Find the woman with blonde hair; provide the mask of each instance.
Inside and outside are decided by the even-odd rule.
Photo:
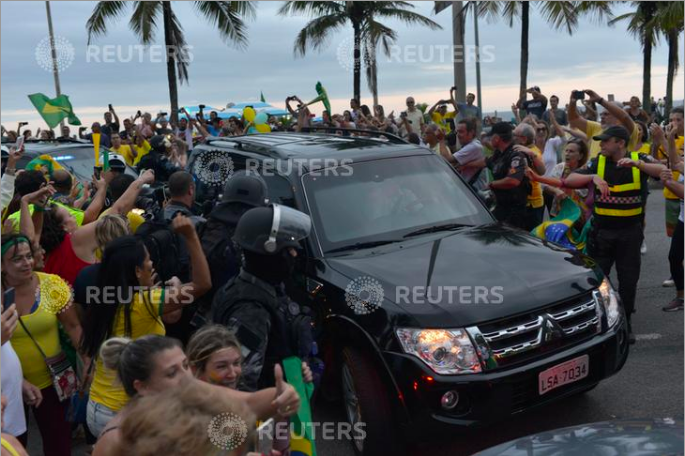
[[[194,379],[189,367],[189,362],[178,340],[158,335],[147,335],[133,341],[127,338],[116,337],[105,341],[100,351],[100,357],[107,368],[114,370],[117,374],[117,380],[131,400],[128,405],[109,422],[102,432],[92,456],[123,454],[145,455],[162,453],[166,456],[192,454],[214,454],[198,450],[210,448],[207,430],[210,419],[222,413],[235,413],[248,425],[258,419],[265,420],[276,415],[280,417],[296,413],[300,404],[299,397],[292,386],[284,382],[282,371],[276,367],[277,386],[252,393],[239,392],[233,389],[220,387]],[[186,411],[182,412],[170,401],[170,397],[180,397]],[[197,447],[186,447],[186,431],[195,435],[187,438]],[[158,426],[173,428],[175,433],[168,433]],[[198,422],[204,425],[203,432],[196,432],[200,428]],[[207,402],[197,402],[199,397],[207,398]],[[174,417],[174,423],[168,421],[168,417]]]

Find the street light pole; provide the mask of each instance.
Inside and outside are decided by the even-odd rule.
[[[463,2],[459,1],[452,1],[453,37],[454,49],[452,53],[454,64],[454,78],[456,90],[457,101],[464,102],[466,97],[466,82],[464,37],[465,33],[465,23],[463,13]]]
[[[480,53],[479,44],[478,14],[478,2],[474,1],[472,6],[471,4],[474,20],[475,45],[476,55],[476,72],[477,94],[477,104],[480,110],[482,116],[482,103],[481,80]]]
[[[56,96],[59,97],[61,93],[58,68],[57,63],[57,59],[55,43],[54,34],[51,15],[50,3],[49,1],[45,1],[49,34],[50,45],[52,61],[54,82],[55,84]],[[62,120],[61,125],[63,128],[64,124],[64,120]]]

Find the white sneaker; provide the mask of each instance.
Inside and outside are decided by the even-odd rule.
[[[675,285],[674,280],[671,278],[667,278],[669,279],[664,280],[662,284],[663,287],[674,287]]]
[[[647,248],[646,243],[644,240],[643,242],[640,249],[641,254],[643,255],[647,253]]]

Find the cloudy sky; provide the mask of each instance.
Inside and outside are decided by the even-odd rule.
[[[217,33],[195,10],[191,2],[174,2],[173,7],[183,26],[191,50],[190,83],[180,87],[180,103],[185,105],[202,103],[223,108],[226,103],[257,100],[261,90],[269,102],[282,107],[286,96],[296,94],[305,100],[314,98],[316,81],[321,81],[332,99],[334,112],[345,108],[352,93],[352,74],[346,69],[345,50],[351,39],[351,27],[334,34],[324,52],[308,52],[304,58],[293,56],[293,44],[296,34],[309,19],[302,17],[282,17],[275,14],[282,2],[258,2],[257,19],[248,22],[249,47],[243,50],[224,44]],[[55,34],[67,48],[73,46],[73,61],[60,74],[62,92],[69,95],[76,113],[85,124],[97,119],[111,102],[122,116],[132,115],[138,108],[151,111],[168,110],[168,89],[165,63],[159,57],[159,49],[142,51],[128,25],[130,10],[121,18],[108,24],[108,34],[92,43],[102,47],[88,49],[85,25],[96,2],[51,2]],[[592,88],[602,94],[614,93],[619,101],[641,93],[642,57],[639,43],[625,31],[625,24],[609,27],[581,20],[579,29],[572,37],[560,30],[553,29],[535,12],[531,20],[530,40],[529,85],[538,84],[547,95],[558,93],[564,101],[572,89]],[[452,44],[451,15],[449,9],[436,16],[431,14],[432,2],[414,2],[416,12],[429,16],[444,28],[438,31],[387,22],[398,33],[397,50],[392,58],[379,56],[379,99],[387,111],[402,109],[406,95],[413,95],[420,102],[432,103],[447,96],[453,81],[453,66],[444,47]],[[54,96],[53,76],[39,64],[48,30],[44,2],[4,2],[0,3],[0,96],[2,123],[13,130],[19,120],[30,121],[35,128],[40,119],[25,95],[38,92]],[[507,110],[518,94],[519,75],[520,26],[480,21],[480,45],[488,46],[488,61],[481,64],[484,108],[486,112]],[[665,94],[667,47],[663,40],[653,53],[652,92],[657,99]],[[675,100],[683,99],[684,84],[682,68],[674,84]],[[475,92],[475,66],[467,64],[467,90]],[[473,45],[473,20],[468,18],[466,45]],[[364,77],[362,83],[363,103],[372,104]],[[629,11],[627,5],[615,6],[616,15]],[[157,43],[164,42],[161,28],[157,34]],[[113,56],[113,61],[103,61],[106,52]]]

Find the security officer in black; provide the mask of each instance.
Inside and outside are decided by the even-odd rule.
[[[221,324],[234,331],[242,346],[243,366],[241,389],[251,391],[274,385],[273,373],[275,364],[290,356],[308,357],[311,353],[313,346],[311,319],[306,310],[288,298],[284,291],[284,282],[292,273],[300,241],[309,235],[311,224],[309,216],[296,210],[275,204],[264,207],[257,207],[246,212],[239,220],[233,240],[243,249],[244,265],[238,275],[216,293],[212,306],[212,319],[214,323]]]
[[[643,241],[643,217],[648,189],[648,176],[658,177],[665,167],[648,155],[636,152],[627,152],[626,147],[631,137],[626,129],[620,126],[612,126],[593,139],[601,142],[601,152],[597,157],[590,160],[585,168],[578,170],[562,181],[562,185],[569,188],[584,188],[591,184],[595,186],[592,228],[588,240],[588,252],[597,262],[607,277],[610,273],[612,267],[615,262],[619,285],[618,290],[627,316],[630,342],[634,343],[635,339],[632,332],[631,315],[635,310],[636,289],[640,274],[641,258],[640,248]]]
[[[494,154],[486,159],[485,164],[491,171],[494,179],[489,185],[489,189],[493,191],[496,199],[496,206],[492,214],[500,221],[525,230],[525,217],[527,197],[531,185],[525,175],[525,170],[527,162],[524,154],[513,150],[513,126],[506,122],[497,122],[492,128],[489,134],[491,144],[494,150]]]

